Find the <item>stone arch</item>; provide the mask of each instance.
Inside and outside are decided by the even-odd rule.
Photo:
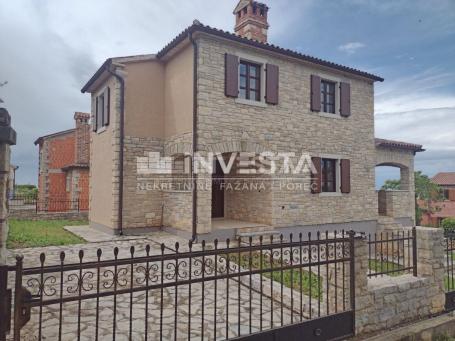
[[[234,140],[236,141],[225,142],[221,142],[213,144],[207,146],[207,151],[216,154],[216,155],[237,152],[260,153],[267,151],[267,149],[263,145],[256,143],[248,141],[240,140]]]

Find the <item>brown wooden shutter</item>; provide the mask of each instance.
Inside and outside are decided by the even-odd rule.
[[[110,111],[110,89],[108,86],[104,91],[104,101],[103,120],[103,126],[107,126],[109,125]]]
[[[321,111],[321,79],[319,76],[315,75],[311,75],[311,110],[317,112]]]
[[[239,91],[239,58],[234,55],[226,54],[225,57],[225,96],[237,98]]]
[[[350,84],[348,83],[341,82],[340,87],[340,115],[344,117],[348,117],[351,115],[350,100]]]
[[[311,186],[311,190],[313,194],[321,193],[321,175],[322,177],[321,170],[321,158],[319,157],[312,157],[312,161],[313,165],[315,168],[315,173],[312,173]]]
[[[95,132],[97,131],[97,127],[98,121],[97,123],[98,113],[98,97],[96,97],[95,100],[95,110],[94,114],[92,118],[92,128],[93,132]]]
[[[350,193],[351,190],[350,161],[351,160],[343,159],[342,158],[340,167],[341,171],[341,193]]]
[[[266,99],[266,103],[275,105],[278,104],[279,94],[279,67],[275,65],[270,64],[266,64]]]

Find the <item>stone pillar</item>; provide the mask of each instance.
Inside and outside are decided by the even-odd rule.
[[[424,277],[429,279],[433,290],[426,295],[430,296],[431,305],[430,309],[432,314],[440,313],[444,310],[445,299],[444,276],[445,272],[444,263],[444,248],[443,243],[444,241],[443,230],[437,228],[417,227],[417,272],[419,277]]]
[[[366,327],[372,322],[369,316],[375,308],[373,304],[373,298],[371,294],[368,290],[368,245],[367,240],[363,237],[356,237],[354,240],[354,272],[355,276],[354,280],[355,292],[355,313],[356,335],[364,332]],[[337,264],[336,269],[334,265],[329,265],[328,291],[329,289],[329,313],[333,313],[342,311],[343,301],[342,291],[343,283],[342,276],[343,270],[341,264]],[[346,311],[350,306],[349,294],[350,292],[350,268],[348,264],[345,268],[345,274],[346,274],[344,286],[346,291]],[[324,285],[324,294],[328,287]],[[337,276],[334,275],[336,270]],[[338,278],[336,282],[334,278]],[[324,277],[324,284],[326,280]],[[337,298],[335,301],[335,294]]]
[[[369,324],[369,316],[372,309],[374,309],[373,298],[368,290],[368,276],[367,278],[368,270],[368,244],[366,238],[356,238],[354,241],[354,261],[355,283],[355,330],[356,334],[360,334],[365,330],[365,326]]]
[[[16,141],[16,132],[11,127],[11,120],[10,116],[5,108],[0,108],[0,264],[6,264],[6,242],[8,234],[8,200],[7,193],[9,185],[10,159],[10,145],[15,145]]]

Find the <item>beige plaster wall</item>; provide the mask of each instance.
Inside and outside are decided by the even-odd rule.
[[[119,91],[117,81],[111,77],[100,89],[100,93],[106,86],[110,86],[110,125],[98,132],[91,132],[90,165],[90,173],[89,218],[90,222],[111,228],[115,228],[115,212],[114,193],[115,187],[119,181],[115,179],[117,159],[118,159],[118,149],[115,148],[116,139],[118,139],[118,107]],[[92,118],[95,113],[95,99],[98,93],[92,94]]]
[[[126,72],[125,83],[125,136],[162,138],[164,134],[164,66],[159,60],[148,60],[146,61],[127,63],[125,68]]]
[[[165,64],[164,92],[165,114],[164,118],[165,126],[164,130],[166,138],[187,133],[192,131],[193,103],[193,49],[191,45],[188,45],[170,60]]]

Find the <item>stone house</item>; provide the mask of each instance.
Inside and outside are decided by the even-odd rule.
[[[77,209],[84,210],[88,210],[89,198],[89,167],[90,145],[90,114],[79,112],[74,113],[75,128],[40,137],[34,143],[39,146],[38,202],[42,210],[51,211],[64,211]]]
[[[119,233],[125,233],[160,228],[194,238],[201,235],[205,238],[227,237],[254,232],[337,229],[376,230],[379,218],[378,195],[375,189],[375,166],[390,165],[401,168],[402,190],[396,193],[386,193],[388,209],[381,213],[389,223],[413,224],[414,212],[413,166],[415,153],[423,150],[421,145],[374,139],[374,82],[384,80],[375,75],[268,44],[268,7],[255,1],[245,0],[239,2],[235,10],[235,34],[206,26],[196,21],[156,54],[132,56],[107,59],[80,91],[91,94],[92,116],[90,183],[90,223],[92,227]],[[198,171],[203,157],[207,157],[216,156],[209,174]],[[310,160],[309,167],[296,175],[295,169],[301,160]],[[169,166],[164,175],[153,168],[160,160]],[[258,168],[254,163],[260,159],[265,160],[265,171],[257,172]],[[231,161],[233,166],[226,172],[225,164]],[[294,166],[292,174],[282,170],[288,170]]]

